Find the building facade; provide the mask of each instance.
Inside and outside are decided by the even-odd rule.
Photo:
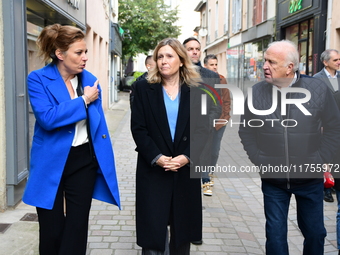
[[[0,84],[4,84],[0,88],[0,124],[1,122],[0,129],[0,211],[3,211],[6,207],[6,193],[7,195],[6,188],[6,125],[3,124],[6,122],[5,92],[4,71],[4,63],[5,65],[4,56],[4,33],[3,35],[4,28],[4,24],[3,15],[1,15],[0,18]],[[0,13],[3,13],[3,0],[0,0]]]
[[[326,49],[330,48],[340,50],[340,19],[336,19],[340,9],[340,1],[334,0],[328,0],[327,17],[327,28],[326,45]]]
[[[327,33],[326,29],[327,23],[327,10],[328,2],[323,0],[319,0],[287,1],[279,0],[277,4],[276,31],[276,40],[287,39],[293,41],[298,47],[300,58],[299,71],[304,74],[312,75],[320,71],[323,66],[320,60],[321,53],[325,50]]]
[[[209,54],[216,54],[219,62],[219,73],[227,77],[228,83],[235,85],[245,91],[257,81],[262,78],[262,69],[263,51],[272,40],[275,33],[274,23],[275,24],[276,5],[274,1],[260,0],[202,0],[194,10],[201,13],[201,21],[200,25],[197,29],[204,53],[203,57]]]
[[[300,1],[290,0],[279,0],[275,1],[263,0],[201,0],[194,10],[201,14],[200,25],[195,29],[198,33],[198,39],[202,42],[203,57],[208,54],[216,54],[219,61],[219,72],[227,77],[228,82],[238,86],[246,93],[248,88],[263,78],[263,54],[269,43],[275,40],[287,39],[295,42],[298,47],[300,56],[299,68],[302,74],[312,75],[321,70],[323,66],[320,60],[320,54],[327,48],[340,49],[340,20],[335,18],[340,7],[340,2],[333,0],[304,0]]]

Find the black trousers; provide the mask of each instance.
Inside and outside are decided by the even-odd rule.
[[[71,148],[64,170],[52,210],[37,208],[39,223],[39,229],[40,240],[39,247],[40,255],[85,255],[86,251],[88,230],[88,221],[96,175],[98,167],[98,163],[91,155],[89,144],[85,144]],[[66,207],[64,209],[64,197]]]
[[[169,244],[168,230],[167,233],[165,243],[165,251],[154,250],[142,248],[142,255],[189,255],[190,253],[190,243],[185,243],[178,247],[175,246],[173,241],[171,239],[171,234],[170,237],[170,242]]]
[[[190,242],[186,243],[183,243],[183,244],[179,246],[175,245],[175,236],[176,236],[174,224],[174,217],[172,211],[172,207],[171,210],[169,221],[170,237],[169,239],[169,233],[168,229],[166,233],[165,244],[165,251],[154,250],[150,249],[142,248],[142,255],[189,255],[190,253]]]

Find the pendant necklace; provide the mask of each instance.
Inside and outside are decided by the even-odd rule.
[[[173,100],[173,95],[175,92],[174,90],[174,92],[170,94],[166,88],[164,88],[166,92],[170,99],[171,100],[173,101],[174,99]]]
[[[168,96],[169,96],[170,100],[173,100],[172,95],[173,94],[171,94],[166,90],[168,89],[165,89]]]

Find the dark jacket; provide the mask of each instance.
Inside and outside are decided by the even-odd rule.
[[[221,90],[219,89],[215,89],[215,85],[221,83],[220,78],[218,74],[206,68],[202,67],[200,62],[199,62],[195,65],[199,68],[199,72],[201,76],[203,86],[202,87],[209,90],[213,95],[214,93],[213,89],[214,90],[221,96]],[[221,105],[217,103],[218,104],[211,106],[213,107],[210,112],[210,120],[212,124],[213,120],[214,119],[218,119],[220,116],[222,112],[222,107]],[[210,126],[213,127],[213,125]]]
[[[273,113],[265,116],[255,115],[251,113],[246,102],[245,107],[245,113],[241,118],[241,122],[245,121],[245,125],[240,125],[239,134],[243,145],[252,163],[259,166],[261,177],[274,184],[283,187],[295,187],[323,181],[322,170],[322,164],[331,162],[340,144],[340,113],[331,92],[323,82],[317,79],[297,73],[298,79],[291,87],[305,88],[309,90],[311,94],[311,99],[302,105],[313,115],[307,116],[294,104],[287,104],[287,116],[281,116],[280,102]],[[263,81],[253,86],[253,105],[255,109],[262,110],[270,109],[272,105],[272,95],[273,85]],[[262,127],[250,127],[247,122],[254,119],[261,120],[263,125]],[[294,99],[306,97],[303,93],[288,93],[287,98]],[[274,167],[279,171],[262,172],[265,168]],[[261,125],[255,121],[251,121],[251,125]],[[279,121],[268,121],[268,119],[275,119]],[[285,126],[295,126],[293,127],[283,127]],[[323,126],[323,132],[320,130]]]
[[[161,84],[149,84],[145,79],[136,83],[135,94],[131,118],[131,131],[136,144],[136,149],[138,153],[136,179],[136,216],[137,244],[143,248],[161,250],[165,250],[165,240],[168,222],[173,219],[176,234],[175,245],[178,246],[186,242],[201,240],[202,236],[202,211],[200,179],[191,178],[189,165],[184,166],[176,172],[167,171],[156,165],[152,165],[152,161],[160,154],[173,157],[184,154],[197,164],[202,150],[207,132],[207,116],[201,116],[199,112],[191,111],[193,101],[198,110],[201,102],[200,94],[195,94],[193,90],[199,92],[203,90],[189,88],[186,84],[181,86],[179,109],[174,142],[172,140],[168,123]],[[202,142],[195,146],[189,145],[197,140]]]
[[[214,133],[216,130],[213,125],[214,119],[219,119],[222,112],[222,105],[216,100],[217,103],[212,105],[212,107],[208,115],[209,115],[210,131],[209,135],[203,150],[201,156],[200,160],[201,166],[210,166],[211,162],[211,154],[212,148],[211,150],[213,139]],[[199,68],[199,72],[203,81],[202,84],[202,88],[208,90],[213,97],[221,96],[221,89],[215,89],[215,85],[221,83],[220,78],[218,74],[208,69],[201,66],[200,62],[196,64]],[[213,94],[216,93],[217,95]]]
[[[328,86],[330,90],[334,93],[335,91],[324,69],[324,67],[320,72],[316,73],[313,77],[317,78],[321,80]],[[340,90],[340,78],[336,79],[338,80],[338,85]],[[339,73],[338,76],[339,78]]]
[[[131,84],[130,96],[129,94],[130,102],[130,109],[132,109],[133,102],[135,91],[135,87],[137,82],[141,80],[143,80],[147,78],[148,72],[144,72],[141,76],[137,77],[135,82],[133,82],[132,86]]]
[[[332,165],[331,173],[333,176],[335,180],[335,183],[334,188],[338,190],[340,190],[340,148],[336,153],[335,157],[333,158]],[[333,94],[338,107],[340,110],[340,91],[338,90]]]
[[[330,169],[332,174],[335,179],[335,184],[334,188],[340,190],[340,150],[338,150],[332,162],[330,162],[332,167]],[[316,73],[313,77],[317,78],[325,82],[330,90],[332,92],[338,107],[340,110],[340,94],[339,90],[335,91],[326,73],[324,67],[320,72]],[[339,87],[340,90],[340,78],[337,78]],[[338,73],[338,77],[340,76]]]

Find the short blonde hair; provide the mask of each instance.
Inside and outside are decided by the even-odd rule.
[[[153,54],[153,60],[157,63],[157,55],[160,48],[167,45],[171,47],[178,55],[180,60],[183,65],[180,68],[180,80],[182,84],[185,83],[189,86],[198,86],[201,81],[201,77],[196,66],[192,62],[189,57],[184,47],[177,39],[173,38],[166,38],[161,41],[156,47]],[[160,73],[157,65],[156,67],[148,73],[147,79],[149,83],[161,83],[163,78]]]

